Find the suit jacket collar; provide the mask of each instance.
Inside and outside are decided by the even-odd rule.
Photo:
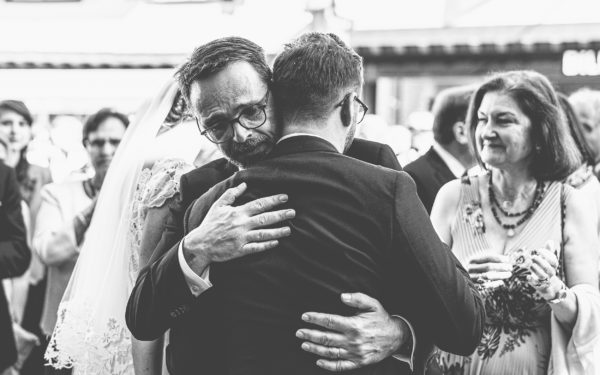
[[[443,160],[436,151],[435,151],[433,147],[424,155],[430,162],[434,168],[435,174],[439,180],[447,181],[452,180],[456,178],[452,172]]]
[[[300,135],[288,138],[287,138],[276,144],[269,156],[270,158],[297,153],[312,152],[316,152],[321,151],[338,153],[337,149],[329,142],[322,138],[308,135]]]

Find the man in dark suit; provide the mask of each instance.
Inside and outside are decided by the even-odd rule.
[[[469,144],[465,119],[470,97],[474,89],[469,85],[443,90],[436,96],[433,106],[433,112],[434,118],[433,122],[434,144],[426,153],[414,161],[406,165],[405,170],[415,180],[418,195],[429,214],[437,193],[442,186],[453,179],[461,177],[470,168],[476,165],[476,161],[470,149]]]
[[[309,34],[292,43],[275,62],[273,90],[277,109],[281,110],[284,135],[265,161],[255,163],[209,191],[186,213],[186,233],[204,226],[206,236],[214,236],[213,230],[224,224],[214,220],[215,202],[222,203],[221,193],[241,182],[247,182],[236,189],[242,203],[281,191],[290,191],[284,200],[298,211],[287,217],[292,236],[279,240],[275,249],[220,264],[212,248],[191,248],[185,239],[180,249],[172,249],[146,270],[147,299],[155,301],[153,314],[167,321],[177,319],[190,303],[198,303],[205,327],[201,353],[207,356],[196,368],[210,373],[271,374],[307,374],[324,372],[314,364],[316,357],[299,349],[294,331],[301,336],[307,325],[297,318],[306,310],[318,310],[346,316],[354,312],[335,298],[346,290],[362,291],[381,299],[386,308],[414,320],[419,337],[449,351],[466,354],[472,351],[479,340],[484,316],[483,307],[466,274],[438,238],[416,196],[412,180],[406,175],[340,155],[352,139],[356,123],[362,119],[366,110],[357,95],[362,85],[362,60],[333,35]],[[211,126],[210,119],[224,110],[222,97],[238,90],[227,78],[227,69],[211,77],[193,82],[189,98],[195,113],[216,142],[232,136],[231,129],[238,126],[228,121]],[[210,263],[213,286],[196,300],[184,288],[187,276],[182,276],[181,252],[187,265],[196,275],[203,275]],[[395,360],[385,359],[354,373],[397,373]],[[260,120],[252,116],[239,123],[245,129],[259,126]],[[246,77],[251,76],[241,64],[230,67]]]
[[[22,274],[27,270],[31,258],[31,254],[26,241],[26,233],[21,208],[21,198],[15,172],[0,160],[0,372],[14,364],[17,359],[17,355],[10,312],[3,288],[2,279],[15,277]]]
[[[220,159],[192,171],[182,177],[180,186],[181,200],[178,208],[173,210],[168,226],[155,250],[150,265],[174,245],[178,244],[183,236],[183,214],[190,203],[217,183],[226,179],[238,170],[238,166],[245,167],[248,161],[261,158],[255,149],[261,150],[263,158],[272,146],[254,143],[253,132],[259,131],[263,143],[270,143],[271,139],[263,136],[273,133],[270,128],[271,124],[268,120],[264,125],[250,132],[241,127],[236,127],[233,132],[245,134],[248,138],[236,135],[233,145],[225,143],[218,144],[228,159]],[[357,314],[352,317],[332,317],[338,320],[337,333],[348,337],[340,346],[349,346],[345,354],[331,363],[334,367],[337,362],[351,360],[357,363],[368,363],[387,356],[395,351],[402,343],[400,334],[409,329],[400,317],[391,317],[383,310],[378,302],[361,295],[351,294],[348,304],[357,308]],[[190,309],[184,314],[180,314],[176,324],[164,328],[161,319],[154,319],[153,309],[146,302],[144,290],[147,285],[143,283],[147,275],[142,272],[138,284],[134,290],[128,309],[128,321],[134,334],[147,339],[156,338],[170,327],[170,343],[167,349],[167,364],[172,372],[177,373],[194,368],[198,355],[195,344],[202,335],[199,329],[197,313]],[[188,63],[182,69],[179,75],[193,77],[211,75],[221,70],[234,60],[249,61],[266,87],[270,79],[270,71],[260,48],[249,41],[239,38],[224,38],[198,48]],[[356,138],[345,154],[367,162],[380,165],[397,170],[402,170],[390,146]],[[220,233],[232,242],[239,240],[233,237],[240,234],[239,228],[221,228]],[[409,342],[398,354],[405,353],[408,358],[413,350]],[[371,347],[375,344],[378,350],[374,351],[363,350]],[[378,337],[376,345],[372,340],[373,335]],[[254,147],[244,147],[245,143],[251,143]],[[263,238],[263,243],[268,245],[268,238]],[[136,313],[140,314],[143,319],[136,319]],[[244,143],[239,145],[240,138]],[[324,320],[330,317],[325,315]]]

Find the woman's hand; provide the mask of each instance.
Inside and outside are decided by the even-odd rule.
[[[496,282],[502,280],[510,278],[512,274],[512,269],[513,267],[508,257],[503,255],[493,254],[483,254],[472,257],[466,265],[467,270],[472,280],[478,283]]]
[[[531,273],[528,277],[528,282],[544,299],[549,300],[554,298],[559,290],[563,287],[563,283],[557,276],[557,272],[559,264],[558,257],[557,258],[558,249],[557,245],[552,241],[548,241],[545,246],[546,247],[531,252],[532,265],[529,268]]]

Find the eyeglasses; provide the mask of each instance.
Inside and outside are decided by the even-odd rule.
[[[367,105],[363,102],[356,96],[354,96],[354,100],[360,105],[359,111],[357,117],[357,124],[361,123],[363,121],[366,114],[368,110],[369,109]],[[344,104],[349,98],[353,93],[348,93],[348,94],[344,96],[344,97],[340,103],[336,104],[334,108],[340,107],[344,105]]]
[[[244,128],[249,130],[257,128],[265,124],[267,118],[266,109],[268,100],[269,90],[261,102],[263,104],[254,104],[243,109],[239,116],[233,119],[220,121],[213,125],[201,131],[201,127],[199,119],[195,117],[198,128],[201,134],[207,137],[212,142],[218,144],[226,142],[232,139],[235,133],[234,128],[234,124],[237,123]]]
[[[120,144],[121,140],[122,139],[113,138],[109,138],[107,139],[97,139],[89,140],[85,141],[92,147],[97,148],[103,148],[106,143],[110,143],[111,146],[116,147]]]

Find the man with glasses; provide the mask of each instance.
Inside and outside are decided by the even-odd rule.
[[[95,173],[93,177],[82,181],[70,181],[48,184],[41,190],[42,202],[37,216],[33,240],[33,248],[47,267],[47,285],[40,326],[48,341],[56,325],[58,307],[76,263],[82,243],[91,221],[96,205],[96,200],[113,157],[129,123],[127,116],[114,110],[105,108],[90,116],[86,121],[83,128],[83,142]],[[45,373],[70,373],[70,370],[56,370],[48,366]]]
[[[198,82],[209,83],[214,76],[235,62],[246,62],[252,69],[230,69],[226,72],[232,87],[228,90],[202,90],[209,100],[211,94],[224,93],[215,104],[191,104],[204,110],[204,117],[198,109],[195,116],[199,129],[208,139],[217,144],[226,157],[196,169],[183,176],[180,183],[181,199],[179,210],[173,210],[168,226],[155,250],[150,264],[157,270],[162,268],[156,261],[163,257],[177,261],[193,278],[177,278],[187,280],[190,286],[168,285],[170,291],[183,291],[185,302],[190,292],[195,296],[210,287],[209,280],[197,277],[186,265],[182,244],[189,248],[210,248],[216,261],[223,261],[275,247],[278,239],[286,235],[287,229],[260,231],[261,219],[278,220],[288,210],[260,215],[273,205],[257,208],[252,205],[232,207],[236,194],[240,194],[243,189],[233,189],[224,194],[220,207],[214,210],[215,223],[209,237],[201,227],[189,233],[183,242],[183,216],[186,209],[193,201],[217,183],[231,176],[240,168],[246,168],[267,156],[279,135],[273,122],[272,95],[268,87],[272,76],[261,47],[243,38],[231,37],[216,40],[199,47],[178,72],[184,94],[187,98],[193,86],[199,86]],[[180,303],[165,315],[163,310],[168,305],[152,296],[159,283],[152,279],[152,273],[149,269],[141,272],[128,304],[127,319],[129,327],[136,337],[148,340],[157,339],[170,327],[170,338],[167,353],[167,364],[172,373],[193,372],[203,341],[197,338],[205,335],[201,319],[195,307]],[[399,318],[391,319],[378,302],[359,294],[351,294],[351,304],[364,310],[364,314],[340,321],[339,333],[348,337],[343,347],[349,347],[345,355],[326,364],[331,367],[348,360],[354,366],[379,360],[395,352],[397,347],[403,344],[400,333],[406,338],[407,325]],[[390,147],[379,143],[356,139],[346,153],[361,160],[393,169],[402,170]],[[372,336],[378,336],[377,344],[381,349],[370,352],[365,349],[373,347]],[[410,356],[413,347],[405,345],[402,352]],[[367,107],[362,105],[363,112],[360,117],[364,117]],[[225,95],[235,88],[235,94]],[[323,315],[323,323],[330,316]],[[236,216],[236,221],[227,219]]]
[[[308,34],[293,42],[276,60],[273,96],[283,131],[282,136],[264,161],[256,162],[214,188],[186,212],[185,225],[186,236],[178,249],[171,249],[141,274],[128,307],[128,324],[135,336],[153,338],[167,327],[189,327],[189,318],[199,321],[198,341],[192,349],[198,359],[195,367],[174,369],[174,373],[310,374],[322,372],[315,364],[318,357],[301,350],[298,339],[310,334],[312,319],[305,323],[298,317],[311,310],[349,316],[356,312],[340,293],[349,290],[365,291],[382,299],[389,308],[414,317],[423,331],[423,339],[433,341],[454,352],[470,352],[480,339],[482,313],[481,302],[468,286],[468,278],[456,268],[456,261],[438,239],[417,197],[409,177],[340,155],[351,143],[356,124],[366,108],[356,99],[362,85],[361,59],[334,35]],[[234,138],[252,139],[247,123],[240,124],[235,116],[246,107],[239,104],[240,97],[255,105],[266,91],[266,84],[243,88],[230,82],[237,75],[252,82],[252,72],[246,63],[233,63],[214,75],[191,80],[191,86],[181,86],[203,128],[212,129],[213,123],[234,127]],[[258,231],[251,241],[265,240],[272,250],[222,263],[231,257],[221,251],[195,245],[187,236],[202,231],[204,241],[212,238],[216,244],[231,237],[222,236],[222,227],[232,229],[241,219],[229,206],[235,199],[250,211],[257,208],[252,199],[268,196],[258,208],[277,204],[268,200],[282,190],[287,196],[274,196],[286,207],[274,218],[264,216],[256,222],[267,226],[285,219],[285,227]],[[194,279],[181,269],[190,268],[195,276],[205,275],[209,264],[213,286],[194,299]],[[371,338],[372,350],[388,352],[390,346],[394,349],[409,335],[392,324],[391,333],[398,339],[390,345],[378,347],[379,335]],[[322,342],[334,350],[318,354],[339,359],[347,355],[339,343],[345,339],[339,334]],[[398,361],[387,359],[356,372],[396,373]],[[217,140],[229,130],[221,128],[214,136]],[[415,237],[408,241],[403,234],[408,230]],[[329,328],[336,329],[337,320],[332,319]],[[232,213],[223,219],[222,211]],[[224,117],[237,120],[221,122]]]

